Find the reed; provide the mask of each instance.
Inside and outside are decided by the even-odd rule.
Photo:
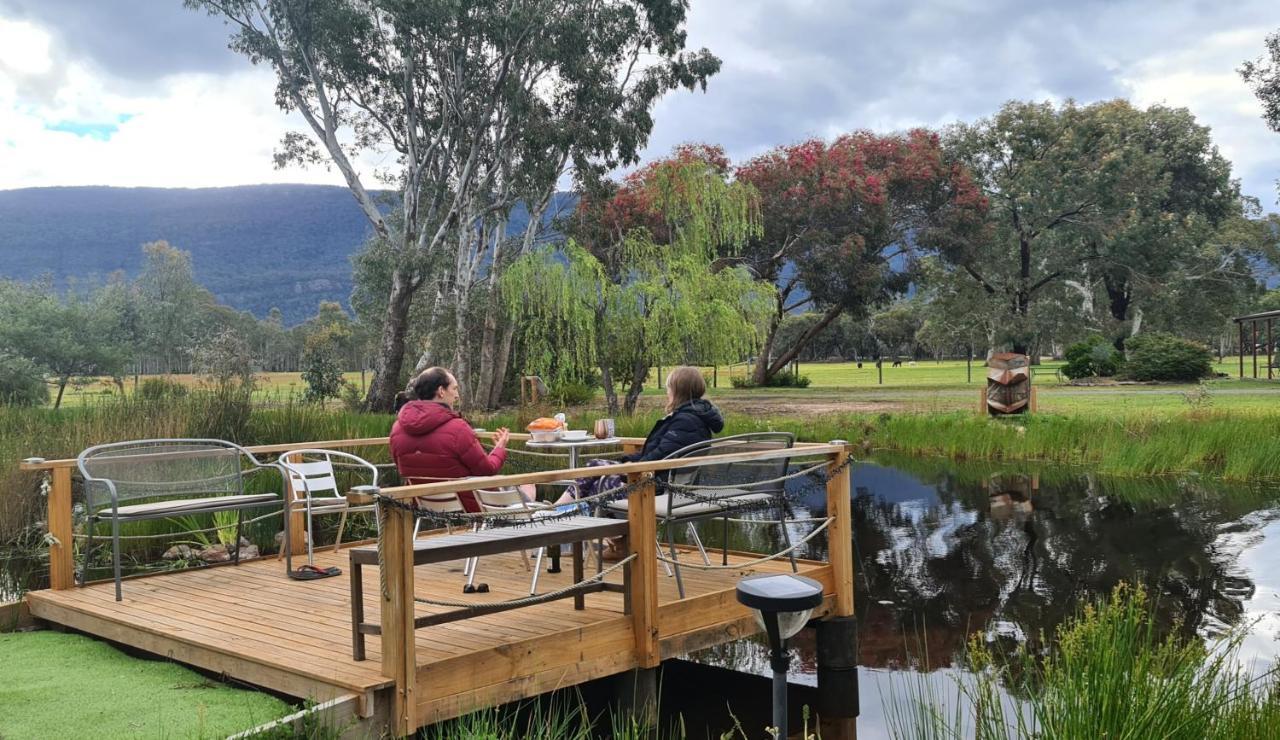
[[[967,662],[973,673],[954,682],[957,699],[954,706],[944,701],[938,690],[918,677],[905,679],[900,693],[890,697],[886,712],[893,737],[974,738],[990,740],[1018,737],[1196,738],[1260,738],[1273,736],[1280,713],[1280,685],[1276,667],[1255,679],[1237,660],[1239,633],[1209,648],[1198,639],[1186,639],[1174,631],[1161,638],[1153,609],[1144,590],[1121,585],[1103,602],[1088,606],[1057,630],[1046,655],[1024,647],[1010,656],[996,655],[978,634],[969,644]]]

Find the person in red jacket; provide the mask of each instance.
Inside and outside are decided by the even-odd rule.
[[[433,367],[424,371],[411,382],[411,389],[417,400],[409,401],[400,409],[390,434],[391,454],[402,479],[407,483],[419,483],[498,474],[506,458],[509,429],[499,428],[493,437],[494,449],[488,453],[478,440],[470,424],[453,408],[459,398],[459,386],[454,375],[442,367]],[[480,510],[471,491],[459,492],[459,497],[465,509],[472,512]]]

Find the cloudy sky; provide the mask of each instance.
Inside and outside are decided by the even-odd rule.
[[[1278,210],[1275,181],[1280,177],[1280,134],[1265,129],[1258,104],[1235,71],[1242,61],[1262,53],[1264,35],[1280,28],[1280,4],[1273,0],[1077,0],[1073,3],[1024,0],[691,0],[690,46],[707,46],[725,61],[706,93],[672,93],[659,104],[650,155],[661,154],[682,141],[720,142],[737,161],[781,143],[864,128],[884,131],[982,118],[1010,99],[1093,101],[1124,96],[1143,106],[1156,103],[1187,107],[1209,127],[1245,188],[1270,210]],[[336,173],[318,169],[273,170],[270,153],[284,131],[301,127],[272,104],[273,77],[225,48],[227,29],[215,19],[182,8],[180,0],[0,0],[0,189],[58,185],[91,185],[196,187],[271,182],[342,183]],[[361,163],[367,171],[381,165],[375,156]]]

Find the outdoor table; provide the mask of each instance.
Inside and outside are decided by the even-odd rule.
[[[588,434],[585,438],[568,440],[562,439],[550,442],[538,442],[528,441],[524,444],[527,448],[544,449],[568,449],[569,463],[569,469],[575,469],[579,467],[579,450],[586,447],[616,445],[621,443],[621,439],[615,436],[601,439]],[[550,562],[547,573],[560,573],[560,547],[549,548]]]
[[[574,516],[520,527],[500,527],[472,532],[428,537],[414,541],[413,564],[416,566],[573,543],[573,574],[575,583],[582,582],[584,575],[583,540],[609,537],[627,537],[628,521],[584,516]],[[378,564],[378,549],[376,545],[350,548],[350,580],[352,615],[353,657],[358,661],[365,659],[364,635],[381,633],[381,624],[364,622],[362,566]],[[414,628],[419,628],[517,608],[522,605],[495,604],[486,606],[457,609],[442,613],[415,617]],[[585,609],[584,595],[588,592],[613,591],[624,593],[624,613],[629,613],[629,587],[631,569],[629,564],[624,567],[624,582],[621,586],[601,581],[587,586],[581,590],[554,598],[573,597],[575,610]]]
[[[535,449],[568,449],[569,461],[569,468],[571,469],[579,467],[579,450],[586,447],[615,445],[620,444],[622,440],[616,436],[602,439],[589,435],[581,439],[566,440],[562,439],[550,442],[538,442],[526,441],[525,447]]]

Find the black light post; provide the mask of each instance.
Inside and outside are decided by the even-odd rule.
[[[773,674],[773,723],[777,730],[779,738],[787,738],[787,675],[789,660],[785,644],[787,639],[799,632],[806,624],[814,608],[823,602],[823,586],[815,580],[795,574],[749,576],[738,582],[736,590],[737,598],[740,603],[754,610],[757,622],[764,628],[769,641]]]

